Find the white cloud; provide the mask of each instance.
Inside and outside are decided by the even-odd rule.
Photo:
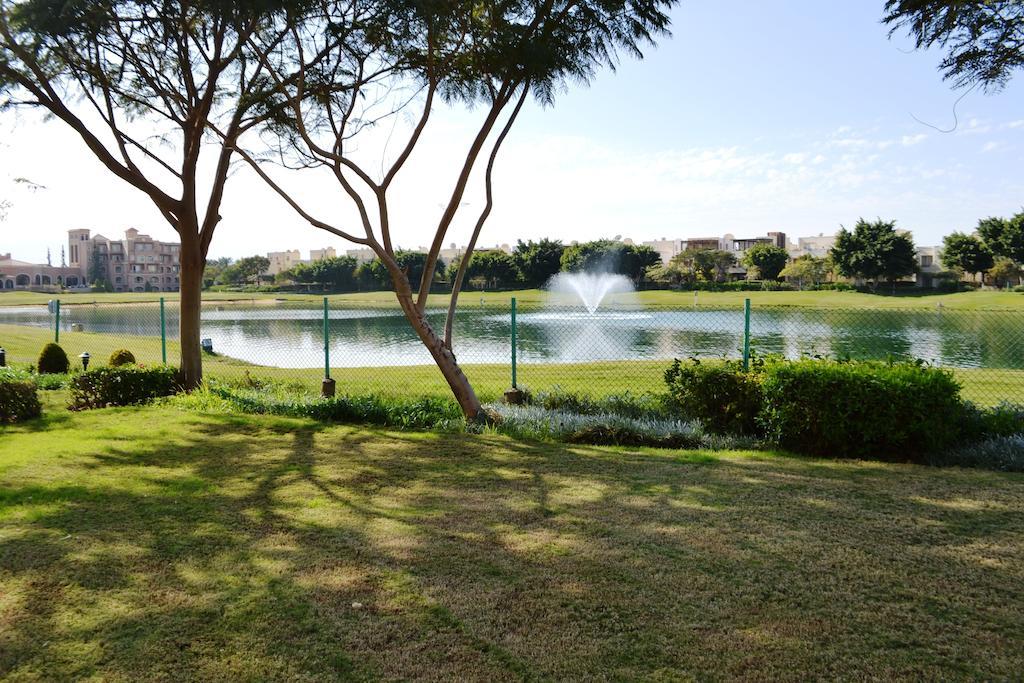
[[[928,138],[927,134],[921,133],[916,135],[908,136],[906,135],[902,136],[900,141],[903,146],[912,146],[918,144]]]
[[[982,152],[990,152],[998,149],[1002,146],[999,142],[991,141],[984,144],[981,149]]]

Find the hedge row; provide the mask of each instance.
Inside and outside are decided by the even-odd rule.
[[[145,368],[132,365],[118,367],[101,367],[75,375],[71,381],[70,388],[71,393],[69,409],[79,410],[117,406],[135,405],[148,402],[157,397],[169,396],[175,392],[177,385],[176,372],[174,368],[160,366]]]
[[[993,435],[1024,431],[1021,413],[1010,410],[982,411],[961,400],[959,385],[951,371],[919,363],[851,362],[816,360],[758,362],[749,372],[736,362],[703,364],[693,359],[685,364],[677,360],[665,375],[673,407],[685,416],[699,418],[711,429],[725,433],[753,434],[789,450],[819,456],[925,462],[929,455],[969,440]]]

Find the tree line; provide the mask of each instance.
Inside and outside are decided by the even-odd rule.
[[[475,250],[464,268],[460,256],[446,264],[439,256],[433,284],[453,283],[461,269],[464,274],[464,287],[471,290],[543,287],[558,272],[604,271],[622,274],[638,283],[644,279],[649,268],[661,262],[658,253],[649,247],[605,240],[566,245],[560,241],[545,238],[538,241],[518,241],[512,253],[496,249]],[[392,279],[385,264],[378,258],[361,263],[348,255],[299,264],[274,276],[273,281],[278,284],[314,285],[334,291],[375,290],[392,289]],[[269,266],[269,260],[261,255],[234,260],[220,259],[207,261],[203,286],[258,284]],[[411,280],[421,278],[427,263],[427,253],[399,250],[395,252],[395,261]]]

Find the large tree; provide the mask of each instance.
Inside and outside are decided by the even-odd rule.
[[[532,240],[526,242],[518,241],[513,253],[520,276],[526,286],[533,287],[540,287],[561,270],[561,256],[566,248],[561,241],[544,238],[536,242]]]
[[[860,218],[851,232],[842,227],[837,235],[835,244],[831,251],[831,258],[838,272],[845,277],[857,278],[870,281],[875,287],[881,279],[891,283],[917,272],[916,248],[909,233],[896,230],[895,221],[878,220],[870,222]]]
[[[913,38],[918,49],[938,46],[947,52],[940,66],[945,78],[956,87],[980,85],[987,91],[998,91],[1006,84],[1014,70],[1024,67],[1024,3],[1019,0],[886,0],[884,22],[891,27],[890,34],[903,29],[908,31]]]
[[[568,246],[561,255],[561,268],[566,271],[599,271],[619,273],[637,282],[641,280],[648,268],[660,264],[660,255],[650,247],[625,243],[611,240],[597,240]]]
[[[941,259],[943,264],[946,268],[958,270],[971,274],[982,274],[982,282],[984,282],[984,273],[994,266],[994,258],[992,252],[979,237],[959,232],[954,232],[944,237]]]
[[[246,152],[243,156],[269,185],[311,225],[370,248],[386,270],[402,310],[416,335],[429,351],[467,417],[479,416],[481,404],[453,354],[453,321],[461,287],[481,231],[493,208],[493,172],[498,151],[530,95],[548,105],[564,84],[589,80],[601,66],[614,66],[620,50],[640,56],[640,47],[667,31],[667,10],[676,0],[486,0],[470,3],[443,0],[427,3],[334,2],[324,0],[321,20],[300,28],[273,50],[268,69],[282,102],[273,132],[284,135],[290,144],[270,151],[299,165],[327,170],[349,201],[357,222],[350,228],[342,211],[326,216],[318,215],[307,199],[292,192],[273,168],[261,163],[259,155]],[[395,259],[392,187],[420,140],[440,100],[472,106],[481,116],[458,160],[458,169],[438,217],[430,220],[424,211],[414,227],[430,244],[420,278],[412,278]],[[444,334],[438,334],[427,320],[426,305],[439,263],[439,254],[463,201],[475,169],[482,175],[483,208],[467,222],[472,225],[467,249],[453,282]],[[397,112],[409,115],[413,123],[401,139],[374,140],[373,131]],[[310,54],[326,53],[327,58],[314,69],[304,68]],[[252,40],[260,51],[271,50],[273,35]],[[333,40],[334,27],[353,28],[344,41]],[[373,156],[366,150],[379,141],[381,153]],[[287,74],[300,74],[293,82]]]
[[[513,256],[497,249],[477,250],[472,256],[469,264],[464,270],[464,276],[470,282],[477,281],[483,283],[485,287],[495,288],[512,286],[516,283],[519,273]],[[448,268],[450,279],[454,280],[462,268],[461,258],[456,258]]]
[[[270,87],[264,68],[266,52],[288,35],[300,14],[298,2],[259,0],[244,3],[221,0],[0,0],[0,94],[6,95],[8,105],[42,111],[77,133],[85,146],[110,173],[146,195],[181,240],[180,307],[181,377],[184,387],[194,387],[203,379],[199,329],[202,277],[206,256],[218,222],[235,143],[242,133],[272,116],[272,108],[259,106]],[[250,39],[258,32],[264,39],[258,46]],[[47,150],[59,164],[60,150]],[[222,135],[212,135],[214,126]]]
[[[1024,210],[1007,219],[999,217],[989,217],[979,221],[977,231],[984,243],[995,256],[1010,259],[1018,263],[1024,263]]]
[[[781,272],[789,259],[788,252],[783,248],[769,244],[757,244],[746,251],[743,257],[743,262],[745,266],[756,268],[760,278],[766,280],[777,280]]]

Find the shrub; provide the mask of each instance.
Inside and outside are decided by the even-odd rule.
[[[128,349],[118,349],[111,353],[107,364],[112,367],[120,367],[126,365],[133,365],[137,362],[134,356]]]
[[[1024,433],[1024,406],[1007,402],[1003,402],[993,407],[978,407],[971,403],[965,403],[963,412],[961,441],[965,443],[973,443],[993,437],[1004,437]]]
[[[69,375],[65,374],[52,374],[40,375],[26,369],[21,369],[8,366],[0,369],[0,381],[7,380],[17,380],[33,382],[38,390],[51,390],[62,389],[66,387],[69,381]]]
[[[9,379],[0,375],[0,423],[13,423],[39,417],[42,411],[35,384],[27,380]]]
[[[69,370],[70,364],[67,356],[64,350],[57,343],[48,343],[41,351],[38,361],[38,372],[41,374],[66,374]]]
[[[820,456],[922,461],[925,454],[939,451],[954,444],[961,435],[964,407],[959,395],[959,385],[950,371],[915,363],[849,362],[805,360],[770,364],[764,366],[762,384],[764,403],[758,420],[768,440],[794,451]]]
[[[71,382],[71,398],[70,409],[75,410],[142,404],[150,401],[155,398],[174,394],[176,386],[176,371],[172,368],[160,366],[149,368],[142,368],[135,366],[101,367],[75,375]]]
[[[330,398],[291,393],[286,390],[275,391],[240,389],[214,383],[208,386],[204,393],[238,412],[312,418],[316,420],[371,424],[406,429],[422,429],[429,428],[450,429],[463,426],[463,415],[458,405],[451,399],[435,397],[392,398],[375,395],[341,395]],[[185,398],[186,405],[200,407],[212,403],[201,396]]]
[[[980,468],[1011,472],[1024,472],[1024,433],[993,437],[973,444],[961,446],[934,456],[929,459],[930,464],[941,466],[954,466]]]
[[[670,406],[686,417],[701,420],[711,431],[722,433],[756,434],[758,429],[757,417],[761,403],[761,390],[756,373],[745,372],[738,361],[725,361],[718,363],[703,363],[696,358],[684,363],[677,359],[665,373],[665,381],[668,386]]]

